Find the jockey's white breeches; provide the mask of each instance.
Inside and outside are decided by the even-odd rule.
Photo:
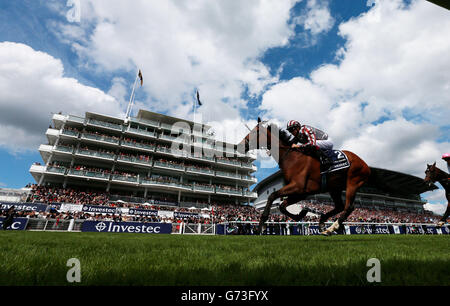
[[[316,145],[322,150],[332,150],[334,145],[331,140],[327,139],[329,140],[318,140],[316,141]]]

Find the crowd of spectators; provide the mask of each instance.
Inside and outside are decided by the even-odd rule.
[[[240,165],[241,163],[238,159],[225,157],[223,156],[216,156],[218,161],[222,161],[229,162],[235,164]]]
[[[156,210],[178,212],[185,212],[196,213],[200,215],[208,215],[211,217],[201,222],[246,221],[259,222],[260,212],[252,206],[244,205],[236,205],[225,202],[219,203],[201,203],[203,207],[208,207],[207,209],[180,207],[176,196],[165,195],[157,196],[153,195],[148,197],[145,203],[134,203],[116,200],[114,201],[110,200],[110,194],[106,192],[83,190],[78,190],[71,188],[61,188],[49,186],[39,186],[35,184],[26,186],[31,189],[26,202],[53,204],[58,203],[65,203],[104,206]],[[427,212],[419,214],[405,211],[399,211],[383,209],[361,208],[356,208],[346,221],[348,222],[381,223],[436,223],[440,217]],[[333,204],[328,202],[308,201],[303,201],[299,203],[301,207],[307,207],[310,211],[303,221],[318,222],[321,215],[333,209]],[[278,214],[271,214],[268,221],[273,222],[292,222],[291,218]],[[180,182],[174,178],[160,177],[152,179],[170,182]],[[329,221],[334,221],[341,215],[339,214],[329,219]],[[173,205],[161,205],[161,203],[170,203]],[[133,216],[134,220],[139,217]]]
[[[166,152],[170,152],[171,150],[171,146],[167,145],[158,144],[156,145],[156,149],[157,151]]]
[[[119,137],[112,135],[103,134],[98,132],[91,132],[87,131],[82,134],[87,135],[89,135],[96,138],[96,139],[110,141],[118,143],[120,141],[120,137]]]
[[[126,145],[130,145],[135,147],[136,146],[140,146],[155,147],[155,144],[152,142],[147,141],[143,140],[139,140],[139,141],[135,139],[129,138],[124,138],[122,142],[122,143]]]
[[[48,168],[66,169],[67,167],[67,166],[59,162],[54,161],[48,164]]]
[[[259,221],[260,213],[252,206],[239,205],[227,204],[214,204],[211,208],[211,215],[214,221],[214,223],[218,223],[228,221],[246,221],[257,222]]]
[[[93,167],[89,167],[84,165],[75,165],[71,167],[70,170],[83,171],[87,172],[91,172],[100,174],[105,175],[111,174],[111,172],[110,170]]]
[[[168,176],[154,175],[151,176],[146,178],[147,180],[163,184],[180,184],[180,180],[181,179]]]
[[[19,218],[40,219],[62,221],[68,221],[72,219],[78,220],[99,221],[130,222],[168,223],[183,223],[181,222],[192,224],[211,224],[212,222],[211,218],[207,217],[199,213],[197,215],[187,216],[182,216],[178,217],[173,214],[173,216],[165,215],[147,216],[116,214],[107,214],[76,212],[67,212],[59,211],[53,208],[51,210],[46,212],[28,211],[16,211],[14,217]],[[184,212],[184,209],[172,209],[170,210],[166,207],[160,207],[158,208],[165,211],[180,212]],[[0,217],[5,217],[9,211],[6,210],[0,210]],[[158,210],[156,206],[152,208]],[[193,211],[185,211],[188,212],[193,213]]]
[[[75,145],[69,144],[67,144],[63,142],[59,142],[57,146],[59,148],[66,148],[68,150],[73,150],[74,146]]]
[[[174,166],[180,168],[184,168],[184,163],[180,163],[172,160],[162,159],[158,159],[154,161],[168,166]]]
[[[108,205],[109,201],[108,193],[104,192],[90,191],[86,190],[86,191],[77,190],[70,188],[60,188],[56,187],[40,186],[34,184],[30,186],[31,190],[26,202],[39,203],[44,203],[48,204],[57,203],[85,204],[98,205]]]
[[[231,192],[242,192],[242,188],[237,188],[232,186],[224,185],[216,185],[216,187],[222,190],[228,191]]]
[[[185,166],[189,169],[202,171],[206,171],[210,172],[214,170],[211,167],[198,165],[194,164],[185,164]]]
[[[104,154],[113,155],[116,153],[113,151],[100,148],[92,149],[87,146],[83,146],[78,150],[83,151],[87,151],[97,153]]]
[[[81,130],[79,130],[75,128],[69,126],[65,126],[67,127],[64,127],[63,132],[66,131],[68,131],[74,133],[81,133]]]
[[[192,181],[193,185],[194,184],[196,185],[194,186],[201,187],[209,189],[213,189],[215,185],[214,185],[207,183],[195,181]]]
[[[150,162],[151,158],[150,156],[142,154],[136,155],[128,153],[120,152],[118,156],[118,159],[127,159],[137,160],[148,163]]]
[[[121,177],[126,179],[129,180],[137,180],[138,176],[138,174],[126,172],[121,171],[117,170],[116,170],[112,172],[113,176],[117,178],[117,177]]]

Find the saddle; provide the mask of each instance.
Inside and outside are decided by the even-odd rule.
[[[319,160],[321,167],[321,172],[325,171],[332,165],[333,161],[332,162],[331,152],[325,151],[323,151],[315,146],[308,145],[306,146],[295,149],[302,153],[302,154],[310,156],[318,160]]]
[[[302,147],[295,149],[302,153],[317,159],[320,163],[320,170],[321,174],[323,174],[334,171],[340,170],[346,168],[350,166],[347,156],[343,152],[339,150],[322,150],[314,146],[308,146],[310,145]]]

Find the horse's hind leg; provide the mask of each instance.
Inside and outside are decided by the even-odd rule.
[[[319,231],[322,233],[326,232],[325,231],[325,224],[324,224],[329,218],[334,216],[343,211],[344,209],[344,204],[342,200],[342,190],[334,190],[336,191],[331,191],[329,192],[332,199],[335,205],[335,207],[331,210],[321,216],[319,222]]]
[[[438,226],[442,227],[446,222],[446,221],[450,214],[450,205],[449,196],[450,198],[448,191],[446,194],[448,202],[447,208],[443,216],[438,223]]]
[[[333,232],[338,230],[343,224],[343,223],[353,211],[354,209],[354,202],[356,195],[357,190],[366,182],[362,181],[361,181],[355,184],[349,184],[347,185],[346,194],[346,201],[344,211],[342,215],[323,233],[327,235],[332,233]]]

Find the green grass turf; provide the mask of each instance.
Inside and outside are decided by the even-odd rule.
[[[334,236],[330,237],[314,236],[198,236],[86,233],[14,232],[0,231],[0,285],[71,285],[66,279],[68,258],[78,258],[81,263],[81,285],[112,285],[219,286],[340,285],[374,285],[366,281],[366,274],[369,269],[366,265],[368,259],[374,257],[381,261],[381,285],[450,285],[450,236],[388,235]]]

